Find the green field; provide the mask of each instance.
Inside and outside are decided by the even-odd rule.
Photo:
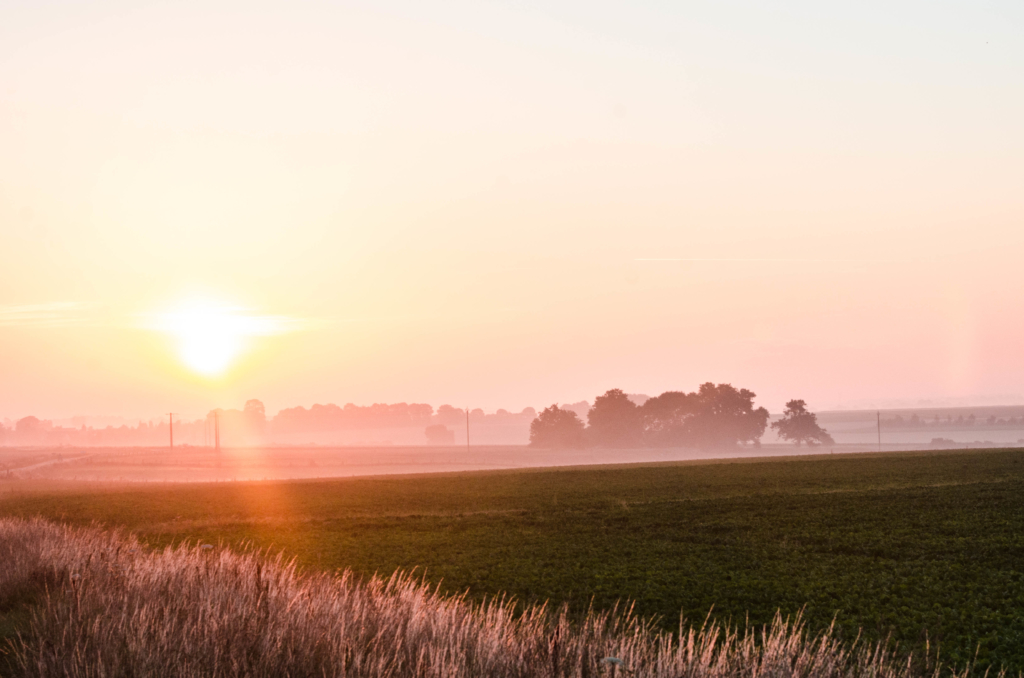
[[[80,525],[123,526],[154,546],[194,539],[232,545],[244,542],[294,555],[305,568],[350,568],[362,574],[414,568],[449,590],[469,590],[474,598],[506,592],[522,600],[568,602],[577,612],[630,599],[642,614],[660,616],[665,626],[676,626],[680,612],[699,623],[712,607],[719,620],[768,622],[777,608],[788,615],[804,608],[811,629],[826,627],[834,617],[849,638],[860,628],[869,639],[891,635],[902,647],[920,650],[927,639],[945,661],[963,664],[977,655],[979,668],[1005,666],[1015,673],[1024,669],[1024,450],[793,457],[766,461],[680,463],[333,480],[105,488],[83,484],[35,485],[27,481],[0,482],[0,515],[43,516]]]

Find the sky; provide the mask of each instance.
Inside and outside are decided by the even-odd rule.
[[[611,388],[653,395],[713,381],[752,389],[772,412],[801,397],[814,409],[914,403],[1024,403],[1024,41],[1024,4],[1008,2],[598,2],[244,2],[0,1],[0,417],[98,415],[152,418],[171,410],[191,417],[259,397],[270,411],[316,403],[422,402],[510,410],[589,399]]]

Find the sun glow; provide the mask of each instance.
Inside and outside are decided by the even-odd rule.
[[[205,303],[196,303],[160,315],[157,328],[172,335],[178,340],[179,357],[189,369],[203,376],[212,377],[222,375],[246,348],[247,341],[252,337],[276,334],[283,331],[286,319],[275,316],[257,316],[244,314],[244,309]]]

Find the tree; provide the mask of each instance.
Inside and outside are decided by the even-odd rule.
[[[696,395],[698,414],[694,422],[694,435],[699,445],[710,447],[733,446],[739,443],[749,443],[758,444],[768,425],[769,413],[764,407],[754,408],[753,403],[756,394],[748,389],[737,389],[729,384],[715,384],[708,382],[700,386]]]
[[[441,445],[453,445],[455,441],[455,433],[443,424],[436,424],[425,427],[425,436],[430,444]]]
[[[582,447],[584,440],[584,425],[576,413],[570,410],[560,409],[557,404],[543,410],[538,417],[531,422],[530,431],[530,445],[537,447],[560,448],[575,448]]]
[[[247,431],[251,436],[261,437],[264,435],[266,427],[266,417],[265,408],[262,402],[256,399],[250,399],[245,404],[243,410],[243,417]]]
[[[765,408],[754,408],[753,403],[756,394],[746,389],[737,389],[729,384],[716,384],[709,382],[700,386],[696,393],[668,392],[647,401],[641,409],[645,441],[652,446],[687,446],[705,448],[729,447],[741,443],[758,443],[767,427],[769,415]]]
[[[691,444],[688,423],[695,413],[695,404],[696,394],[688,394],[683,392],[669,391],[646,401],[640,410],[644,441],[649,445],[657,447],[687,446]]]
[[[443,424],[448,424],[457,425],[465,423],[465,411],[446,404],[439,407],[436,413],[436,417],[439,422]]]
[[[20,419],[15,423],[14,430],[16,440],[21,444],[41,444],[48,429],[52,426],[49,421],[43,421],[34,416],[30,415]]]
[[[27,434],[29,435],[37,433],[43,430],[44,426],[43,422],[36,417],[31,415],[29,415],[18,420],[15,424],[15,431],[20,434]]]
[[[613,389],[597,397],[588,415],[588,437],[593,444],[605,447],[633,447],[641,444],[642,432],[642,422],[639,409],[621,389]]]
[[[778,431],[778,435],[781,439],[793,442],[799,446],[802,442],[810,445],[827,444],[833,444],[834,440],[817,422],[815,414],[807,411],[805,400],[792,400],[787,403],[783,418],[771,424],[772,428]]]

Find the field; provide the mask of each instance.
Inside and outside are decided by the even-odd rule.
[[[835,616],[843,637],[892,638],[904,649],[939,648],[940,658],[961,666],[977,656],[977,666],[1024,671],[1024,452],[1017,450],[848,455],[726,462],[693,462],[324,480],[148,486],[123,486],[28,480],[0,482],[0,516],[42,516],[76,525],[120,526],[152,546],[199,540],[233,546],[246,542],[295,557],[301,570],[351,568],[361,576],[411,569],[450,592],[468,590],[475,600],[507,592],[526,604],[546,600],[569,603],[571,613],[580,616],[591,606],[605,610],[621,600],[635,601],[639,614],[658,617],[664,628],[678,628],[680,612],[699,622],[711,611],[715,619],[736,624],[770,622],[777,608],[789,615],[804,609],[809,629],[824,630]]]
[[[106,482],[156,483],[225,482],[333,478],[376,475],[416,474],[466,471],[534,468],[731,458],[762,458],[817,453],[812,447],[795,448],[792,444],[770,444],[729,449],[700,450],[689,448],[604,449],[600,448],[551,450],[519,446],[416,446],[354,447],[289,446],[224,448],[219,452],[209,447],[103,448],[26,448],[0,447],[0,476],[28,480],[64,480]],[[836,445],[834,451],[843,454],[874,450],[874,446],[854,445]]]

